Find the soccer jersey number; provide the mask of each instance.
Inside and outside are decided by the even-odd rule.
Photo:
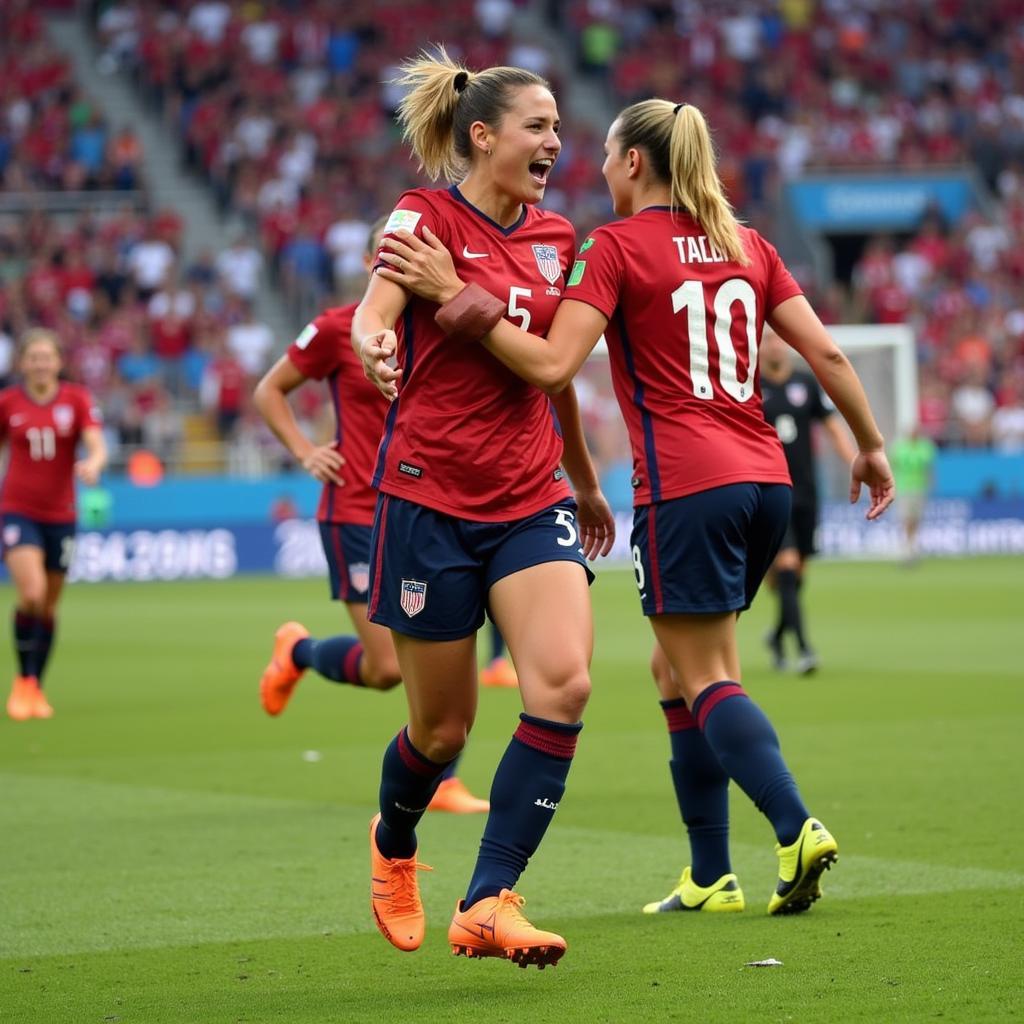
[[[56,442],[54,429],[50,427],[31,427],[26,430],[26,436],[29,446],[30,458],[35,461],[54,459],[56,454]]]
[[[532,289],[512,286],[509,292],[508,310],[510,318],[519,318],[520,329],[525,332],[529,332],[531,321],[530,311],[518,305],[518,299],[523,298],[528,299],[532,298]]]
[[[754,392],[753,385],[757,362],[756,311],[756,296],[750,284],[741,277],[724,281],[715,294],[713,309],[715,318],[714,333],[719,356],[719,380],[724,391],[739,402],[746,402]],[[673,313],[687,312],[690,355],[690,371],[693,393],[698,399],[709,400],[715,398],[709,371],[709,347],[703,284],[696,279],[684,282],[672,292]],[[742,305],[745,316],[749,368],[746,380],[738,380],[736,351],[732,342],[733,306],[737,301]]]

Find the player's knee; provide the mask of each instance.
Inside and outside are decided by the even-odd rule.
[[[427,730],[425,736],[419,740],[425,748],[421,750],[425,757],[439,764],[447,763],[459,755],[465,746],[469,729],[465,722],[445,722],[434,726]]]
[[[566,721],[579,721],[581,717],[591,694],[591,682],[589,673],[584,666],[566,673],[557,684],[552,695],[554,707],[563,715]]]
[[[397,660],[377,661],[364,658],[360,671],[362,680],[367,687],[379,690],[389,690],[403,682]]]
[[[38,586],[30,585],[23,587],[19,595],[18,607],[20,611],[35,616],[43,616],[46,612],[46,592],[45,583]]]

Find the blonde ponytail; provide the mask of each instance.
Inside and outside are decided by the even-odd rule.
[[[706,122],[699,109],[689,104],[674,104],[664,99],[651,99],[631,105],[618,114],[616,136],[622,154],[631,148],[643,149],[647,153],[654,176],[671,187],[671,206],[687,210],[705,231],[710,242],[727,258],[742,265],[748,265],[750,261],[743,248],[738,229],[738,223],[717,176],[715,156]]]
[[[441,177],[457,183],[468,171],[474,155],[470,134],[470,125],[479,121],[496,130],[502,117],[511,107],[512,94],[516,88],[532,85],[550,88],[544,79],[530,71],[514,67],[496,67],[473,73],[449,57],[443,46],[437,46],[435,55],[425,51],[400,65],[401,74],[394,83],[410,88],[398,107],[398,120],[406,140],[420,163],[420,167],[433,181]]]
[[[425,51],[400,65],[401,74],[394,83],[410,88],[398,106],[398,120],[405,139],[420,162],[420,167],[433,181],[442,175],[451,181],[460,173],[460,163],[454,143],[455,114],[460,95],[456,88],[456,79],[463,88],[470,77],[468,70],[451,60],[442,45],[434,57]]]
[[[671,173],[672,205],[687,208],[704,229],[710,242],[726,257],[745,266],[750,261],[743,248],[738,229],[738,223],[731,206],[723,191],[716,169],[716,161],[708,127],[701,111],[693,105],[683,104],[673,118],[669,157]]]

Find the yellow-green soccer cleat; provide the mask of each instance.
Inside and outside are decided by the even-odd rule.
[[[684,870],[677,887],[664,899],[646,904],[643,908],[644,914],[653,914],[680,911],[735,912],[744,910],[745,903],[742,891],[739,886],[737,876],[731,873],[722,876],[709,887],[701,887],[691,879],[691,869],[688,865]]]
[[[807,911],[822,894],[819,882],[820,876],[837,861],[838,843],[821,822],[813,818],[807,818],[797,838],[791,845],[784,847],[776,844],[776,852],[779,858],[779,880],[768,906],[768,914],[793,914]]]

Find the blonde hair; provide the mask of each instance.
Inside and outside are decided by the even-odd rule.
[[[403,134],[419,161],[421,169],[433,180],[443,177],[450,181],[457,181],[467,172],[474,152],[468,129],[478,121],[496,129],[503,115],[511,108],[511,97],[516,88],[531,85],[549,86],[543,78],[527,70],[514,67],[499,67],[473,72],[450,58],[443,46],[438,46],[436,55],[425,51],[400,65],[401,75],[393,81],[410,89],[399,104],[397,115]]]
[[[648,154],[655,176],[671,186],[671,205],[688,211],[701,226],[714,246],[730,260],[746,266],[750,261],[743,247],[738,228],[739,223],[723,190],[716,168],[716,159],[708,126],[700,110],[691,104],[675,104],[663,99],[650,99],[629,106],[618,115],[616,135],[623,154],[631,148],[642,149]]]
[[[53,348],[59,358],[63,361],[63,354],[62,347],[56,332],[44,327],[34,327],[26,330],[21,339],[17,352],[17,360],[21,360],[32,345],[40,342],[49,343]]]

